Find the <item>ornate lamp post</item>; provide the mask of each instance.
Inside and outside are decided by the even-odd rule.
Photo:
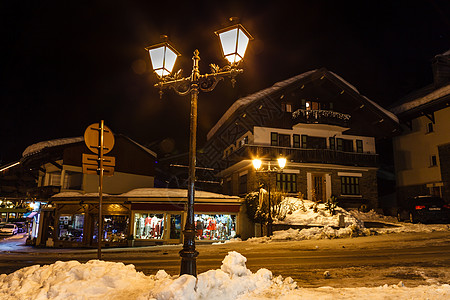
[[[268,206],[269,206],[267,226],[267,235],[268,237],[272,235],[273,231],[272,230],[272,223],[273,223],[271,211],[271,197],[270,193],[271,189],[270,178],[270,173],[277,173],[282,171],[286,164],[286,158],[282,157],[277,158],[278,166],[271,166],[271,162],[269,161],[268,161],[266,169],[262,168],[262,161],[259,159],[254,159],[252,162],[256,172],[262,172],[267,173],[269,174],[269,178],[267,186],[268,186]]]
[[[162,97],[163,89],[171,88],[179,95],[191,94],[190,119],[189,167],[188,176],[188,188],[187,217],[185,227],[183,232],[184,238],[183,249],[180,251],[181,263],[180,275],[187,274],[197,276],[196,258],[199,254],[195,249],[194,201],[195,195],[196,142],[197,122],[197,102],[199,91],[208,92],[213,90],[219,81],[229,76],[234,87],[235,76],[243,72],[243,70],[237,68],[245,53],[249,41],[253,39],[241,24],[237,24],[218,31],[214,33],[220,38],[222,49],[222,55],[230,63],[221,69],[216,64],[211,64],[211,73],[201,75],[199,69],[199,51],[195,50],[192,57],[193,63],[193,68],[190,76],[182,78],[181,70],[172,75],[172,71],[178,56],[181,56],[170,43],[166,40],[162,43],[145,48],[149,52],[153,68],[158,77],[159,81],[155,86],[160,90],[160,97]]]

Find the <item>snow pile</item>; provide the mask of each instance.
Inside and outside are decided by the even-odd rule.
[[[344,216],[345,227],[355,224],[360,227],[363,227],[363,223],[341,207],[335,207],[335,213],[331,214],[326,208],[325,204],[321,203],[316,204],[315,202],[308,200],[303,200],[292,197],[286,197],[281,203],[281,209],[280,207],[281,214],[287,216],[282,220],[274,220],[274,224],[306,225],[313,226],[339,226],[339,214]]]
[[[364,223],[353,216],[348,212],[342,208],[336,206],[334,215],[329,211],[323,203],[318,203],[308,200],[299,199],[291,197],[286,197],[280,204],[280,215],[285,216],[284,220],[275,219],[273,224],[296,225],[304,225],[312,228],[298,229],[289,228],[288,230],[274,231],[272,237],[262,237],[249,239],[250,242],[258,242],[262,243],[274,241],[295,240],[326,239],[350,237],[370,235],[370,230],[364,227]],[[339,229],[339,218],[341,214],[344,219],[344,227]]]
[[[8,275],[4,274],[0,275],[0,299],[139,299],[178,299],[182,300],[207,299],[237,299],[250,293],[254,296],[263,295],[284,295],[298,287],[291,277],[284,279],[280,276],[273,279],[272,272],[266,269],[261,269],[254,273],[247,269],[245,264],[247,259],[239,253],[232,251],[226,256],[220,269],[208,271],[199,275],[197,279],[191,275],[170,276],[163,270],[158,271],[156,275],[146,276],[140,272],[136,272],[134,265],[93,260],[83,264],[76,261],[63,262],[59,261],[54,264],[41,267],[37,265],[25,268]]]
[[[363,212],[356,210],[350,210],[349,213],[355,218],[362,221],[377,221],[393,223],[398,223],[396,217],[390,216],[386,216],[378,213],[373,210],[371,210],[368,212]]]
[[[395,227],[381,228],[373,229],[379,234],[404,233],[413,232],[421,232],[428,233],[426,232],[445,231],[450,231],[450,224],[418,224],[402,223],[400,227]]]
[[[330,287],[310,288],[298,288],[296,283],[289,277],[284,279],[280,276],[273,278],[272,272],[263,268],[254,273],[247,269],[245,264],[247,259],[239,253],[232,251],[226,256],[222,263],[221,269],[207,271],[195,277],[189,275],[175,276],[168,275],[164,270],[160,270],[154,275],[147,276],[140,272],[136,272],[134,265],[93,260],[83,264],[76,261],[63,262],[59,261],[51,265],[41,266],[37,265],[25,268],[8,275],[4,274],[0,275],[0,299],[8,300],[23,299],[50,299],[55,300],[96,299],[163,300],[185,300],[208,299],[235,300],[252,299],[281,299],[285,300],[302,299],[362,299],[422,299],[450,299],[450,284],[440,285],[420,286],[413,288],[406,288],[401,282],[397,285],[390,286],[386,285],[373,288],[334,288]]]

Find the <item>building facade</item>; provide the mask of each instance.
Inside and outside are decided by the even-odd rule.
[[[187,189],[145,188],[133,190],[119,195],[108,195],[103,198],[103,234],[102,243],[104,247],[112,247],[132,245],[137,246],[164,244],[177,244],[182,243],[182,232],[186,218]],[[55,228],[52,243],[54,247],[92,247],[98,244],[98,199],[96,195],[71,192],[73,193],[60,193],[52,196],[52,205],[54,209],[54,217],[49,225]],[[197,242],[214,242],[228,240],[239,236],[246,239],[252,235],[252,227],[244,211],[245,207],[242,203],[243,199],[235,196],[230,196],[207,192],[196,191],[195,215],[196,237]]]
[[[222,192],[232,195],[242,195],[255,190],[263,183],[272,189],[293,195],[301,194],[308,199],[324,201],[333,196],[337,198],[339,205],[346,207],[357,207],[378,208],[377,183],[378,156],[375,145],[376,139],[388,137],[399,129],[397,117],[359,93],[357,89],[337,75],[323,68],[307,72],[275,84],[271,87],[240,99],[235,102],[209,132],[205,152],[211,167],[220,170],[217,175],[222,179]],[[262,159],[264,169],[276,167],[276,159],[281,155],[287,159],[286,168],[277,172],[256,172],[252,165],[252,159],[257,158]]]
[[[402,125],[402,130],[401,134],[393,138],[393,143],[397,188],[397,200],[399,205],[405,205],[408,198],[414,196],[431,194],[443,197],[446,202],[450,202],[450,92],[450,51],[436,56],[432,62],[434,79],[434,83],[412,93],[406,96],[389,109],[397,115]]]
[[[52,196],[56,194],[83,194],[92,195],[96,194],[98,200],[98,174],[83,174],[82,159],[83,154],[91,154],[82,137],[67,138],[41,142],[30,146],[25,150],[19,164],[28,170],[32,170],[36,175],[36,186],[28,191],[28,198],[44,204],[36,221],[38,225],[32,235],[36,245],[47,245],[49,241],[53,242],[57,229],[54,224],[58,217],[57,207],[53,204]],[[122,135],[115,135],[115,144],[113,148],[107,155],[115,158],[114,176],[104,176],[103,185],[103,191],[105,195],[121,194],[137,188],[153,188],[155,173],[154,168],[156,154],[127,137]],[[80,224],[83,219],[71,220]]]

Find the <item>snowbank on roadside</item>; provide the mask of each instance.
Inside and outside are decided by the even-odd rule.
[[[292,197],[286,197],[281,203],[280,213],[286,218],[280,219],[275,219],[274,224],[304,225],[315,226],[339,226],[339,216],[342,215],[344,216],[345,227],[355,224],[360,227],[363,227],[363,223],[353,216],[343,208],[336,206],[334,215],[333,213],[332,215],[323,203],[316,204],[314,201],[300,199]],[[315,209],[315,205],[317,205]]]
[[[0,298],[5,300],[26,299],[49,299],[56,300],[63,299],[67,300],[84,299],[108,299],[151,300],[155,299],[174,300],[218,299],[224,300],[245,299],[281,299],[285,300],[302,299],[373,299],[450,299],[450,285],[440,285],[420,286],[412,288],[404,287],[402,283],[390,286],[386,285],[373,288],[334,288],[330,287],[310,288],[299,288],[292,278],[273,277],[272,272],[263,268],[253,274],[246,266],[247,258],[234,251],[228,254],[223,261],[220,269],[212,270],[199,274],[197,279],[191,275],[170,276],[163,270],[158,271],[155,275],[146,276],[141,272],[136,271],[134,265],[126,265],[119,263],[92,260],[82,264],[76,261],[63,262],[59,261],[50,265],[41,266],[37,265],[21,269],[9,275],[4,274],[0,275]]]

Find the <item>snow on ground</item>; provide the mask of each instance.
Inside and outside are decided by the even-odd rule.
[[[246,266],[246,258],[237,252],[232,251],[223,259],[221,269],[212,270],[199,274],[197,278],[189,275],[175,276],[168,275],[164,270],[160,270],[154,275],[147,276],[142,273],[136,271],[134,265],[126,265],[119,263],[92,260],[82,264],[76,261],[63,262],[59,261],[50,265],[41,266],[37,265],[25,268],[8,275],[4,274],[0,275],[0,299],[8,300],[23,299],[37,300],[50,299],[54,300],[63,299],[67,300],[76,299],[124,299],[135,300],[153,299],[170,300],[219,299],[223,300],[242,299],[281,299],[285,300],[302,299],[373,299],[450,299],[450,285],[439,285],[421,286],[409,288],[404,286],[401,282],[397,285],[388,285],[372,288],[334,288],[330,287],[310,288],[300,288],[291,278],[273,277],[272,271],[262,268],[253,274]]]

